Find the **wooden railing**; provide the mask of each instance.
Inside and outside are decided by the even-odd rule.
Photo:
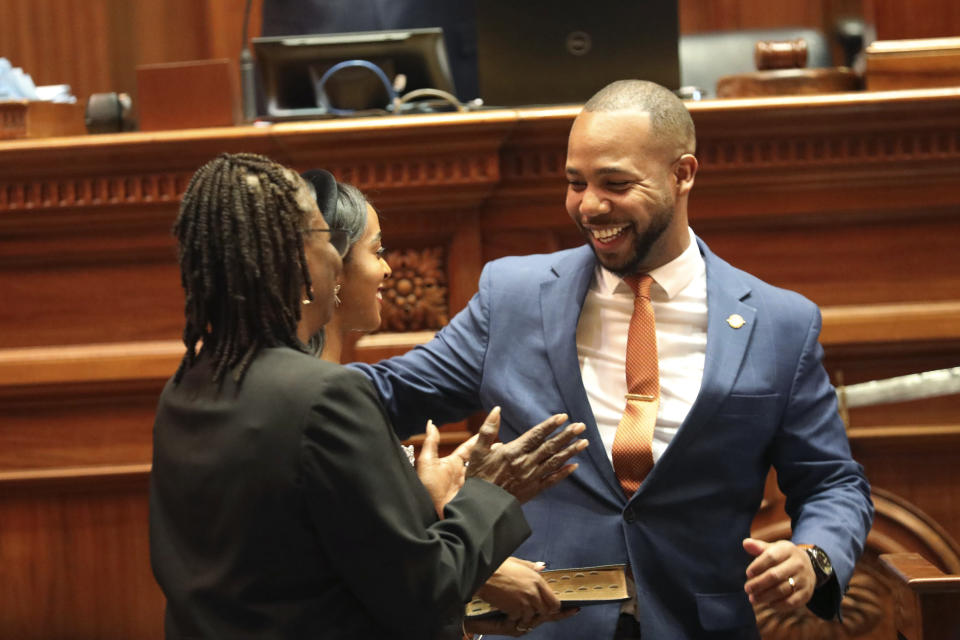
[[[890,575],[894,591],[894,616],[898,640],[955,640],[960,638],[960,575],[947,575],[916,552],[882,555],[881,562]]]

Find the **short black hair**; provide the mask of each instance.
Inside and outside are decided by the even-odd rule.
[[[696,148],[696,135],[693,120],[683,101],[667,88],[650,81],[631,79],[616,81],[604,87],[588,100],[584,107],[584,111],[592,112],[605,111],[634,110],[648,113],[651,121],[651,133],[663,143],[675,145],[683,153],[694,153]]]
[[[187,188],[173,230],[177,240],[182,284],[185,294],[185,325],[182,338],[187,350],[175,377],[176,382],[197,358],[197,342],[202,342],[201,354],[213,360],[213,382],[221,381],[228,369],[239,383],[254,356],[262,347],[285,346],[305,350],[295,334],[300,318],[300,303],[304,291],[310,291],[311,281],[304,253],[303,237],[311,204],[304,196],[305,186],[296,173],[262,156],[244,153],[222,154],[196,171]]]

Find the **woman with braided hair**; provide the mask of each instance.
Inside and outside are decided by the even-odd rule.
[[[464,602],[529,532],[518,504],[566,477],[574,467],[566,462],[583,448],[582,425],[570,425],[554,438],[547,437],[566,417],[557,415],[531,430],[529,440],[492,448],[499,427],[496,409],[484,425],[465,469],[466,481],[440,517],[389,426],[370,382],[362,375],[316,358],[305,344],[331,317],[334,288],[348,245],[343,230],[329,228],[304,182],[292,171],[258,155],[225,153],[202,167],[189,183],[175,226],[185,300],[185,357],[161,395],[155,422],[150,497],[150,544],[153,572],[166,597],[165,634],[167,639],[446,638],[458,638]],[[459,478],[436,478],[435,482],[459,483]]]

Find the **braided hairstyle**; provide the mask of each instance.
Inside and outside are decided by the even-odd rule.
[[[308,223],[307,214],[313,208],[304,197],[305,186],[296,173],[260,155],[243,153],[223,154],[201,167],[193,176],[183,198],[173,232],[177,239],[182,284],[185,294],[185,326],[182,338],[187,350],[174,379],[177,383],[197,358],[197,342],[202,342],[201,353],[213,360],[213,382],[220,382],[230,369],[236,382],[240,382],[254,356],[263,347],[284,346],[305,350],[296,335],[303,292],[312,288],[304,252],[303,232]]]

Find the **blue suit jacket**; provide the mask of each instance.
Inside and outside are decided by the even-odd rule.
[[[820,545],[832,560],[840,587],[818,592],[810,606],[823,615],[835,614],[873,519],[869,488],[860,466],[852,460],[833,389],[821,364],[820,315],[815,305],[798,294],[773,287],[719,259],[701,242],[707,272],[708,324],[705,367],[700,392],[680,430],[634,496],[625,499],[603,447],[581,379],[575,337],[581,307],[594,273],[595,259],[588,246],[553,254],[501,259],[486,265],[475,298],[432,341],[402,356],[360,368],[373,379],[398,432],[405,436],[421,431],[428,417],[450,422],[482,408],[502,407],[501,439],[509,440],[551,414],[563,412],[586,425],[590,444],[573,476],[524,506],[533,534],[515,555],[547,562],[550,568],[630,563],[637,584],[641,629],[645,638],[753,638],[757,636],[754,614],[743,589],[749,557],[741,546],[761,501],[770,465],[775,466],[793,525],[793,540]],[[537,628],[530,638],[612,638],[619,606],[589,606],[569,620]],[[726,319],[736,312],[747,322],[737,330]]]

